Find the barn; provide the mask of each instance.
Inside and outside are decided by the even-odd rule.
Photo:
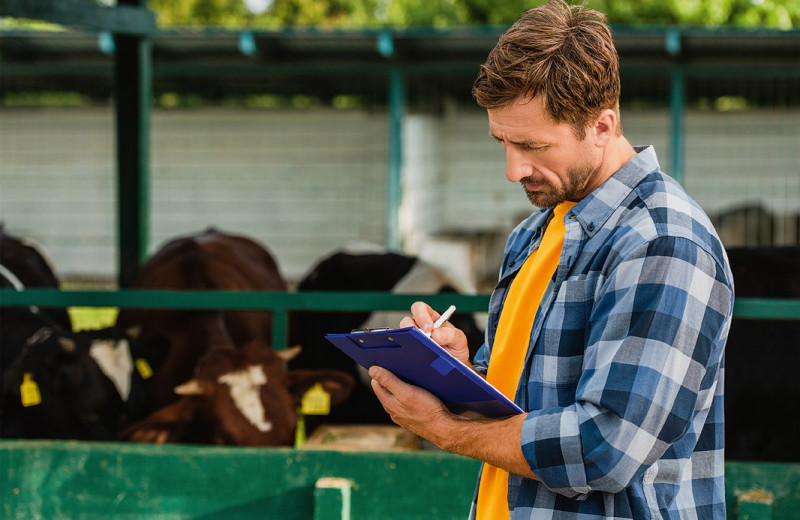
[[[7,2],[0,8],[0,15],[50,19],[72,27],[64,32],[0,30],[0,221],[4,232],[34,240],[48,255],[62,288],[0,288],[0,301],[9,308],[98,307],[167,312],[168,320],[212,340],[197,354],[210,368],[230,364],[224,384],[211,387],[204,371],[162,415],[138,427],[138,436],[178,436],[172,444],[150,445],[92,437],[79,440],[0,439],[0,509],[4,518],[419,518],[462,518],[466,513],[478,463],[444,453],[414,449],[335,451],[280,447],[207,446],[218,439],[233,443],[224,421],[206,417],[201,399],[219,407],[219,386],[254,407],[246,382],[286,377],[286,403],[310,391],[303,373],[273,375],[274,359],[261,359],[260,341],[289,352],[296,315],[347,311],[361,324],[372,310],[402,311],[421,294],[441,310],[454,303],[481,323],[506,236],[529,206],[503,177],[503,155],[486,135],[485,114],[475,108],[468,92],[478,65],[504,28],[349,31],[160,31],[145,8],[80,5],[68,12],[50,1]],[[623,117],[626,135],[657,147],[664,170],[673,174],[715,220],[734,268],[738,300],[727,361],[728,392],[755,411],[729,417],[743,435],[729,445],[726,488],[730,518],[792,518],[800,504],[800,473],[798,395],[791,371],[800,359],[800,299],[797,266],[800,238],[800,37],[797,33],[619,28],[615,30],[623,71]],[[271,287],[225,286],[199,267],[189,250],[209,243],[219,233],[244,237],[266,247],[272,261],[245,245],[250,264],[275,265],[280,277]],[[337,286],[300,290],[316,267],[355,243],[361,254],[401,255],[397,277],[355,293]],[[188,238],[180,244],[183,272],[206,273],[183,285],[136,285],[139,267],[178,238]],[[414,264],[439,269],[461,294],[424,289],[394,290]],[[150,369],[171,361],[152,356],[148,346],[128,337],[133,390]],[[226,346],[229,341],[248,343],[248,360],[258,358],[262,369],[247,372]],[[350,376],[324,375],[331,394],[352,392]],[[268,329],[246,326],[258,314],[268,315]],[[176,433],[173,418],[187,416],[192,426]],[[249,422],[254,437],[270,431],[265,423]],[[214,439],[191,437],[201,429],[214,432]],[[781,402],[788,414],[763,404]],[[55,342],[57,355],[73,352]],[[155,328],[146,334],[178,334]],[[419,490],[420,475],[431,485]],[[308,417],[309,432],[318,418]]]

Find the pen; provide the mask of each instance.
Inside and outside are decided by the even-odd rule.
[[[433,324],[433,329],[437,329],[449,319],[457,308],[453,305],[450,305],[447,310],[442,313],[439,319]],[[426,332],[425,335],[430,338],[431,332]]]

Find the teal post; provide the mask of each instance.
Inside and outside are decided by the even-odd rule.
[[[149,166],[150,112],[152,89],[152,68],[150,43],[145,36],[115,34],[115,58],[114,63],[116,110],[117,148],[118,260],[118,282],[120,287],[126,287],[130,285],[146,255],[149,226]],[[146,0],[120,0],[119,4],[146,7]]]
[[[277,350],[282,350],[287,346],[288,336],[289,320],[288,311],[284,308],[282,309],[277,309],[272,312],[272,336],[273,348]]]
[[[678,182],[683,184],[684,176],[684,150],[685,142],[684,121],[685,99],[685,81],[684,72],[677,60],[681,51],[681,35],[677,29],[669,29],[665,36],[665,51],[677,61],[671,67],[670,78],[670,101],[671,123],[671,148],[672,176]]]
[[[672,175],[678,183],[683,184],[684,178],[684,150],[685,142],[684,119],[685,81],[683,70],[678,66],[673,66],[671,73],[670,99],[671,121],[671,147]]]
[[[401,251],[401,239],[399,229],[399,212],[401,200],[401,192],[403,149],[403,140],[402,129],[406,103],[405,80],[403,71],[398,66],[391,69],[389,80],[389,165],[387,219],[387,248],[392,251]]]

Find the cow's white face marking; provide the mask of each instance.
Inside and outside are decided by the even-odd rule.
[[[231,397],[236,407],[249,422],[261,432],[271,431],[272,423],[265,420],[265,411],[260,396],[260,387],[268,382],[262,366],[256,365],[250,365],[247,369],[222,375],[218,378],[218,382],[229,386]]]
[[[113,383],[123,401],[127,402],[130,394],[131,378],[133,367],[133,361],[130,352],[130,347],[128,341],[124,339],[117,342],[110,340],[96,340],[92,342],[89,352],[91,356],[96,362],[102,371]]]

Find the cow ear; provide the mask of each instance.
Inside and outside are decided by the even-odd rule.
[[[301,353],[302,348],[299,344],[291,347],[281,350],[276,351],[277,356],[285,362],[289,362]]]
[[[193,379],[174,388],[174,392],[179,395],[185,396],[198,395],[208,395],[211,389],[208,386],[204,380]]]
[[[344,401],[350,397],[354,387],[354,379],[348,374],[344,372],[335,370],[292,370],[287,372],[287,385],[290,392],[296,403],[300,403],[303,395],[316,383],[320,383],[325,391],[331,396],[331,405],[336,405]]]
[[[71,338],[59,337],[58,340],[60,346],[63,352],[71,354],[75,352],[77,344],[75,340]]]

